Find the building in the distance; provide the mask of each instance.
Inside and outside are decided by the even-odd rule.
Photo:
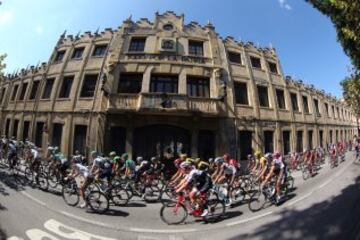
[[[1,133],[10,136],[15,136],[19,139],[31,139],[39,146],[46,147],[47,143],[60,146],[64,154],[72,154],[76,149],[85,152],[95,149],[106,153],[111,150],[149,157],[155,155],[171,159],[181,152],[205,158],[227,152],[242,159],[255,148],[268,153],[277,150],[287,153],[352,138],[356,128],[355,117],[348,106],[311,86],[284,76],[275,48],[260,48],[251,43],[236,42],[232,37],[220,38],[211,22],[203,26],[195,22],[185,23],[183,15],[179,16],[172,12],[155,15],[154,23],[144,18],[136,22],[129,18],[116,30],[106,29],[102,32],[86,32],[82,35],[74,36],[63,34],[58,41],[48,63],[22,70],[17,74],[5,78],[1,83]]]

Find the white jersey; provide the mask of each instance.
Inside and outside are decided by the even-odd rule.
[[[79,163],[78,162],[75,166],[77,171],[78,171],[80,175],[84,176],[85,178],[89,176],[90,173],[88,168],[83,165]]]
[[[236,168],[234,166],[227,163],[224,163],[223,165],[224,169],[224,173],[227,175],[234,175],[236,172]]]
[[[38,151],[34,149],[31,149],[31,153],[34,159],[36,159],[40,157],[40,155]]]
[[[275,166],[276,167],[280,169],[283,169],[285,166],[283,162],[283,161],[282,157],[278,157],[280,158],[275,158],[273,159],[273,163]]]
[[[187,175],[185,179],[186,179],[186,180],[189,184],[194,178],[194,177],[198,176],[202,174],[202,171],[201,171],[197,169],[193,169],[193,171],[192,169],[188,175]]]

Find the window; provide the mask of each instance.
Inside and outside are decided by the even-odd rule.
[[[0,100],[0,104],[3,102],[4,96],[6,92],[6,88],[3,88],[1,93]]]
[[[290,147],[290,131],[284,131],[282,132],[283,138],[283,151],[284,155],[287,154],[289,154],[291,150]]]
[[[18,139],[17,136],[19,124],[19,120],[14,120],[14,122],[12,136],[16,138],[17,139]]]
[[[85,125],[75,125],[74,135],[73,150],[73,152],[74,154],[77,149],[81,154],[85,155],[86,153],[86,140],[87,126]]]
[[[72,55],[72,59],[81,59],[84,51],[84,47],[78,47],[80,48],[75,48]]]
[[[110,128],[110,134],[108,148],[108,152],[113,151],[113,149],[117,149],[120,152],[125,152],[126,138],[126,129],[122,127],[116,126],[114,126]]]
[[[40,81],[34,81],[32,87],[29,99],[32,100],[36,98],[37,93]]]
[[[94,74],[90,75],[85,75],[83,84],[81,92],[80,97],[93,97],[94,95],[96,84],[97,84],[98,74]]]
[[[340,120],[340,114],[339,107],[337,107],[337,116]]]
[[[132,52],[143,52],[145,47],[146,38],[141,38],[135,37],[137,38],[132,38],[130,44],[129,51]]]
[[[29,83],[23,83],[21,93],[19,99],[20,100],[24,100],[28,84]]]
[[[271,73],[278,74],[277,65],[277,64],[272,62],[268,62],[269,69]]]
[[[52,91],[53,86],[55,79],[53,78],[49,79],[47,79],[46,82],[44,90],[42,97],[42,99],[50,99]]]
[[[297,97],[297,94],[295,93],[290,93],[292,108],[293,111],[297,111],[298,113],[299,109]]]
[[[259,105],[262,107],[269,107],[268,91],[267,87],[261,86],[257,86],[258,91]]]
[[[309,131],[308,132],[308,147],[311,149],[313,149],[313,131],[311,130]]]
[[[266,153],[275,151],[274,150],[274,146],[273,131],[264,131],[264,152]]]
[[[16,97],[18,89],[19,86],[17,85],[15,85],[13,89],[11,100],[12,101],[14,101]]]
[[[303,106],[304,113],[309,113],[309,109],[307,97],[306,96],[302,96]]]
[[[27,138],[28,140],[29,134],[30,121],[24,121],[23,124],[23,136],[22,134],[23,138],[23,140],[24,142]]]
[[[106,52],[107,46],[108,45],[96,45],[93,52],[93,56],[100,57],[100,56],[104,56]]]
[[[35,140],[35,144],[37,147],[41,147],[42,145],[43,132],[44,122],[37,122],[36,125]]]
[[[249,105],[248,100],[247,86],[246,83],[234,82],[235,92],[236,103],[239,104]]]
[[[203,42],[201,41],[191,41],[190,39],[189,44],[189,55],[202,56],[203,56]]]
[[[251,64],[253,68],[261,68],[261,62],[260,58],[251,56],[250,58]]]
[[[296,151],[298,152],[302,152],[304,150],[303,147],[303,131],[297,131],[297,138]]]
[[[230,62],[235,63],[241,64],[242,63],[241,58],[241,54],[236,52],[233,52],[229,51],[228,53],[228,57]]]
[[[326,116],[329,117],[329,113],[328,104],[327,103],[323,104],[325,105]]]
[[[65,51],[58,51],[54,60],[54,62],[61,62],[63,59],[65,55]]]
[[[187,95],[193,97],[201,97],[208,98],[210,97],[209,82],[209,78],[195,77],[188,77],[187,80]]]
[[[323,147],[323,132],[321,129],[319,132],[319,135],[320,147]]]
[[[63,124],[55,123],[53,124],[52,135],[52,139],[51,144],[52,146],[56,146],[60,148],[61,148],[62,133],[63,129]]]
[[[150,92],[154,92],[171,93],[177,93],[178,91],[178,76],[174,76],[170,75],[171,76],[161,75],[152,75],[151,78]]]
[[[329,132],[330,139],[330,143],[333,143],[333,132],[331,129]]]
[[[332,110],[333,118],[336,118],[335,114],[335,110],[334,106],[332,106]]]
[[[118,88],[118,92],[121,93],[140,93],[141,91],[143,74],[134,74],[124,73],[120,75],[120,76]]]
[[[284,109],[286,108],[285,104],[284,91],[280,89],[276,89],[276,93],[278,105],[279,109]]]
[[[74,77],[75,76],[67,76],[69,77],[64,77],[63,80],[62,85],[60,91],[59,98],[68,98],[70,94],[73,81]]]
[[[6,120],[5,133],[6,137],[10,138],[9,137],[10,123],[10,119],[8,119]]]
[[[317,99],[312,100],[314,101],[315,111],[316,111],[316,115],[320,117],[321,115],[319,110],[319,106],[318,101]]]
[[[171,24],[165,24],[163,27],[163,28],[165,31],[169,31],[173,30],[173,25]]]

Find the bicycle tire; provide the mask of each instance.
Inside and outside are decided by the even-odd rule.
[[[170,202],[169,203],[162,205],[161,209],[160,210],[160,217],[163,222],[169,225],[177,225],[183,223],[186,219],[188,215],[187,209],[186,208],[182,203]],[[173,221],[169,218],[173,216],[180,216],[179,219],[180,220],[177,220]]]
[[[40,173],[38,174],[39,188],[43,191],[47,191],[49,186],[48,178],[47,177],[45,173]]]
[[[206,221],[209,222],[215,222],[219,220],[225,214],[226,208],[225,204],[223,200],[215,199],[211,199],[207,201],[207,203],[209,210],[208,214],[205,218]]]
[[[250,200],[249,201],[248,206],[250,210],[250,211],[255,212],[259,211],[259,210],[263,209],[267,201],[267,197],[266,197],[265,193],[259,190],[257,191],[256,191],[250,196]]]
[[[100,191],[92,191],[86,196],[86,200],[91,209],[96,213],[102,214],[108,211],[109,207],[109,199],[105,194]]]
[[[168,187],[167,187],[162,190],[161,190],[159,199],[160,201],[163,205],[171,201],[174,201],[176,198],[176,194],[175,194],[173,189]]]
[[[34,180],[34,176],[32,172],[29,167],[26,167],[24,173],[26,179],[28,183],[32,183]]]
[[[59,182],[58,184],[59,181],[58,176],[56,174],[52,173],[50,174],[48,174],[48,178],[49,186],[54,189],[58,186]]]
[[[64,183],[62,190],[62,196],[66,204],[70,206],[75,206],[79,203],[80,199],[80,197],[75,182],[69,182],[65,184]]]
[[[154,202],[159,201],[160,197],[160,189],[156,186],[146,186],[144,192],[144,200],[147,202]]]
[[[115,186],[109,191],[111,191],[110,193],[112,202],[117,206],[126,206],[129,201],[129,197],[128,192],[124,189],[120,187],[122,186]]]

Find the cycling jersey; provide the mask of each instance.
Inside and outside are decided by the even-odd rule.
[[[129,159],[125,161],[125,167],[131,169],[131,170],[135,170],[136,165],[134,161],[130,159]]]
[[[33,159],[38,159],[40,156],[38,151],[34,149],[31,149],[31,154],[33,157]]]
[[[224,172],[226,175],[235,175],[236,173],[236,168],[234,166],[227,163],[225,163],[223,164]]]
[[[88,168],[83,165],[79,163],[78,162],[75,166],[76,169],[79,174],[86,178],[91,175],[90,174],[90,173]]]
[[[193,169],[186,177],[186,181],[196,187],[198,191],[199,191],[202,193],[207,192],[211,187],[212,189],[212,181],[210,176],[203,171],[197,169]]]
[[[261,157],[260,159],[260,163],[263,169],[264,168],[267,166],[267,159],[265,157]]]
[[[62,153],[58,153],[54,155],[54,160],[62,164],[63,164],[67,163],[67,159]]]
[[[282,157],[278,157],[280,158],[274,158],[273,163],[276,169],[279,170],[283,169],[285,167],[284,163],[282,159]]]

